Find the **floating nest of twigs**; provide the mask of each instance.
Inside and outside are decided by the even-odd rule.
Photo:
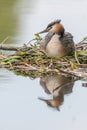
[[[75,76],[78,77],[87,77],[87,39],[84,39],[83,41],[77,44],[76,45],[76,50],[74,55],[72,56],[67,56],[60,58],[54,58],[48,57],[46,53],[42,50],[39,48],[38,44],[30,45],[32,46],[25,45],[22,47],[12,47],[0,46],[0,49],[7,50],[12,50],[17,51],[12,55],[7,56],[1,55],[0,58],[0,66],[3,67],[7,68],[11,70],[13,70],[17,73],[23,75],[30,75],[34,78],[39,77],[44,74],[51,72],[62,73],[69,75]],[[37,38],[36,40],[38,41]]]

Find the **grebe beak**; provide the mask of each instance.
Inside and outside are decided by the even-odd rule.
[[[48,27],[42,31],[36,34],[40,34],[44,33],[49,32],[52,27]]]
[[[46,29],[42,31],[36,34],[40,34],[45,33],[49,31],[50,30]]]

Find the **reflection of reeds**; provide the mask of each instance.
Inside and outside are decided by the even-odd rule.
[[[17,31],[16,31],[18,27],[18,14],[15,13],[16,5],[17,1],[9,0],[5,1],[7,0],[0,0],[0,43],[3,41],[4,37],[5,37],[9,36],[9,40],[8,38],[7,43],[13,43],[14,39],[12,39],[13,36],[14,38],[17,33]]]

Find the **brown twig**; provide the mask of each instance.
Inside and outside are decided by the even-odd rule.
[[[19,47],[11,46],[7,45],[9,46],[5,45],[0,45],[0,49],[3,50],[16,51],[17,51],[21,48]]]

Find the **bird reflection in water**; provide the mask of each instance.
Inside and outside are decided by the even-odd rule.
[[[52,73],[49,74],[44,76],[40,79],[40,84],[43,88],[44,90],[47,94],[51,94],[52,96],[52,98],[50,99],[46,99],[39,97],[40,100],[45,102],[48,106],[55,108],[58,110],[60,110],[60,106],[63,104],[64,100],[64,95],[72,93],[73,85],[74,87],[74,82],[75,80],[71,77],[67,77],[63,75],[59,75],[55,73],[54,74]]]

